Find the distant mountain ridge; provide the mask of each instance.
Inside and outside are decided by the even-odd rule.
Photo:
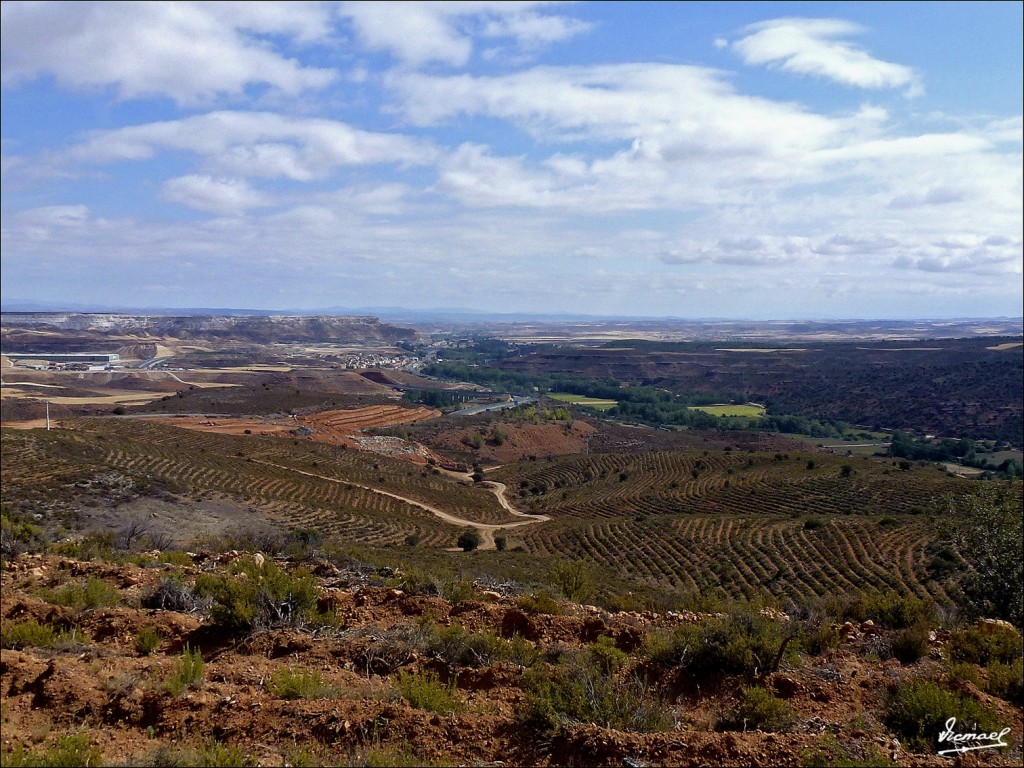
[[[267,344],[278,342],[380,343],[389,344],[417,338],[415,330],[385,323],[374,317],[270,315],[264,316],[166,316],[95,313],[19,313],[6,312],[0,315],[5,352],[30,351],[46,342],[38,332],[47,328],[64,332],[64,339],[80,334],[83,341],[100,334],[106,337],[169,338],[196,340],[211,339]]]

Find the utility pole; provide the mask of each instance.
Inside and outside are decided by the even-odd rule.
[[[47,431],[50,431],[51,427],[49,409],[49,402],[50,401],[46,400],[46,427]]]

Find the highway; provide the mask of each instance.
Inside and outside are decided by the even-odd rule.
[[[486,405],[478,405],[455,411],[449,414],[453,416],[468,416],[490,411],[501,410],[531,403],[536,401],[536,398],[530,397],[519,397],[513,396],[511,401]]]
[[[145,370],[151,370],[171,359],[174,355],[167,355],[169,356],[156,357],[139,363],[134,366],[136,369]]]

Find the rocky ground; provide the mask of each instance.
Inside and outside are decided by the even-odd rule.
[[[969,681],[956,681],[952,688],[995,713],[998,722],[1010,728],[1011,749],[973,751],[950,761],[930,750],[914,752],[883,723],[884,700],[902,681],[948,678],[948,631],[932,630],[924,657],[906,665],[875,653],[894,632],[869,624],[840,626],[840,644],[817,654],[788,655],[776,671],[742,675],[707,675],[699,686],[652,662],[645,650],[656,633],[711,620],[706,614],[609,612],[593,606],[546,603],[479,586],[456,601],[394,588],[396,574],[350,564],[314,563],[320,610],[333,618],[317,629],[288,627],[247,634],[226,630],[211,620],[203,604],[190,611],[151,608],[154,591],[173,574],[186,586],[202,574],[222,571],[238,554],[177,556],[171,565],[155,552],[124,565],[50,556],[20,555],[2,571],[2,749],[5,764],[25,764],[67,746],[67,735],[79,736],[92,757],[105,764],[183,765],[187,762],[264,765],[754,765],[877,764],[886,760],[898,765],[1020,765],[1021,709]],[[619,675],[646,679],[667,719],[666,730],[652,733],[628,732],[568,718],[544,727],[531,717],[530,675],[598,642],[621,650]],[[743,686],[764,686],[793,716],[773,733],[727,724]],[[474,658],[437,639],[456,624],[468,635],[485,635],[502,644],[515,637],[519,650],[500,659]],[[455,701],[448,711],[414,707],[401,688],[402,675],[431,673]],[[69,584],[94,585],[107,584],[105,605],[60,604],[53,596]],[[200,679],[176,692],[170,684],[187,648],[198,650],[204,662]],[[32,620],[63,635],[49,644],[10,642],[14,628]],[[307,680],[294,699],[282,682],[284,673]],[[139,637],[160,633],[151,651]],[[782,623],[796,620],[773,612],[769,619]]]

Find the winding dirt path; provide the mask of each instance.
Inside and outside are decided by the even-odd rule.
[[[429,504],[398,494],[377,488],[356,483],[254,458],[254,462],[335,483],[360,488],[381,495],[393,498],[424,510],[453,525],[473,528],[479,532],[481,540],[478,550],[496,550],[494,534],[498,531],[549,521],[550,517],[546,515],[530,515],[517,510],[506,497],[507,485],[494,481],[483,481],[479,485],[486,486],[493,491],[500,505],[513,516],[524,518],[521,521],[501,524],[486,524],[458,517]],[[446,474],[462,479],[471,479],[471,475],[447,471]]]

